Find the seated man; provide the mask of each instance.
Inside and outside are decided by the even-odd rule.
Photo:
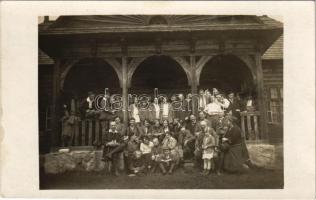
[[[171,151],[170,152],[173,156],[176,162],[176,164],[178,164],[180,160],[179,150],[178,149],[177,144],[177,140],[171,136],[170,132],[166,132],[165,136],[162,142],[162,146],[163,148],[167,148]]]
[[[182,127],[179,133],[178,140],[178,145],[181,146],[181,147],[183,151],[183,157],[185,158],[189,158],[193,157],[194,148],[195,144],[195,136],[190,133],[190,131],[186,130],[185,127]]]
[[[201,122],[204,122],[202,121],[206,122],[208,127],[212,127],[212,123],[207,119],[206,120],[206,116],[204,112],[202,111],[200,111],[199,114],[199,122],[201,126]]]
[[[129,174],[129,176],[138,175],[140,175],[144,173],[146,168],[145,169],[145,164],[143,159],[142,157],[142,153],[138,150],[136,151],[135,151],[133,156],[130,161],[129,166],[129,172],[130,170],[131,174]]]
[[[110,128],[108,132],[105,135],[103,143],[103,159],[108,162],[109,166],[109,173],[112,169],[113,170],[115,171],[115,175],[118,176],[119,174],[119,169],[120,157],[121,159],[120,153],[124,151],[123,150],[125,146],[124,140],[124,136],[116,130],[116,125],[114,121],[110,121]]]
[[[151,134],[149,134],[150,139],[158,138],[163,134],[162,127],[161,128],[159,120],[155,119],[157,120],[154,120],[154,124],[151,128]]]
[[[178,136],[181,128],[183,127],[181,123],[179,118],[174,118],[173,123],[173,125],[171,129],[173,133],[173,134],[172,136],[176,139],[178,139]]]
[[[160,155],[164,152],[162,152],[162,147],[160,145],[158,138],[154,138],[153,140],[153,144],[154,146],[152,148],[151,152],[152,158],[151,156],[152,164],[152,171],[150,172],[154,173],[156,169],[159,164]]]
[[[127,143],[127,146],[125,150],[125,156],[126,166],[128,166],[129,166],[132,161],[133,158],[136,151],[139,151],[140,143],[139,138],[135,136],[131,136]],[[127,167],[127,172],[129,172],[129,168]]]
[[[140,150],[142,154],[142,156],[145,166],[148,170],[151,169],[151,161],[152,149],[154,145],[151,141],[150,142],[148,136],[143,136],[142,139],[142,141],[140,145]]]
[[[174,156],[171,153],[170,149],[167,147],[163,147],[163,154],[160,155],[159,162],[159,166],[161,170],[163,175],[165,175],[168,171],[168,174],[172,174],[174,168],[176,164],[176,160]]]
[[[197,119],[196,119],[195,115],[190,115],[190,120],[187,124],[186,127],[187,131],[188,129],[192,135],[196,135],[196,133],[201,131],[201,128],[200,123],[197,123]]]
[[[136,123],[135,119],[134,118],[130,118],[129,122],[129,126],[126,131],[126,133],[128,137],[135,136],[139,138],[141,138],[139,137],[143,134],[142,133],[139,127]]]
[[[143,125],[140,126],[140,130],[142,135],[151,136],[151,130],[152,132],[151,127],[151,126],[149,122],[150,121],[146,119],[143,121]]]

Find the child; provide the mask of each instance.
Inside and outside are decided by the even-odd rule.
[[[140,175],[144,173],[145,166],[142,158],[142,154],[138,149],[136,152],[135,150],[134,156],[132,158],[130,163],[129,164],[129,169],[131,173],[131,174],[128,175],[131,176]]]
[[[216,142],[215,137],[211,128],[207,127],[203,138],[202,145],[203,154],[202,152],[202,158],[204,162],[204,168],[203,166],[204,172],[203,170],[203,175],[207,175],[209,174],[212,167],[212,158],[214,157],[215,151]]]
[[[143,140],[141,144],[140,145],[140,151],[141,151],[144,162],[145,165],[148,170],[152,169],[151,168],[151,157],[152,149],[154,145],[150,140],[149,142],[149,137],[147,136],[143,136],[142,138]]]

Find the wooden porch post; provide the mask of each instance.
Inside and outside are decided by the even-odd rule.
[[[191,86],[191,91],[192,95],[196,95],[197,93],[197,85],[196,68],[196,62],[195,58],[196,59],[195,55],[191,54],[190,57],[190,61],[191,75],[192,79]],[[192,113],[196,115],[198,111],[197,102],[196,98],[192,98]]]
[[[59,138],[59,133],[60,105],[60,67],[61,63],[60,59],[56,58],[55,57],[54,62],[53,81],[53,101],[52,124],[51,141],[51,147],[57,147],[58,145]]]
[[[123,107],[123,122],[126,127],[127,127],[128,123],[128,74],[127,57],[127,47],[124,39],[121,39],[122,47],[122,84],[122,89]]]
[[[264,91],[263,76],[262,64],[261,55],[262,54],[258,53],[256,55],[256,68],[257,84],[257,88],[258,96],[257,94],[258,100],[258,106],[260,114],[260,125],[261,139],[264,140],[268,140],[267,125],[267,112],[266,108]]]
[[[127,62],[127,58],[124,54],[122,57],[122,88],[123,106],[123,121],[125,126],[127,126],[128,122],[128,89],[127,81],[128,77]]]

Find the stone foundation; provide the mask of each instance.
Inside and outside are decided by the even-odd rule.
[[[95,171],[102,171],[105,167],[105,162],[102,161],[102,151],[100,150],[89,149],[81,148],[83,149],[77,148],[72,150],[69,152],[57,152],[45,154],[41,159],[45,172],[49,174],[54,174],[63,173],[69,171],[84,171],[88,172]],[[283,145],[276,145],[261,143],[247,143],[247,147],[249,152],[250,159],[254,165],[268,169],[283,169]],[[185,168],[193,168],[193,163],[185,163]],[[120,165],[121,170],[124,168],[123,159],[122,157]]]
[[[44,157],[44,167],[45,173],[54,174],[62,173],[68,171],[88,171],[86,172],[94,171],[100,171],[104,169],[105,164],[102,160],[101,162],[102,155],[102,151],[98,150],[74,150],[76,151],[64,152],[58,152],[46,154]]]
[[[251,160],[254,165],[268,169],[283,169],[283,145],[278,144],[278,145],[271,144],[257,143],[247,143],[247,147],[249,152],[249,155]]]

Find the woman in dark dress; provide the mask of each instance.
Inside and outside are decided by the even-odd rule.
[[[242,133],[240,128],[231,121],[233,120],[229,118],[225,118],[225,122],[224,123],[227,127],[227,131],[222,140],[223,143],[225,147],[226,145],[226,150],[224,153],[224,167],[223,165],[224,170],[228,171],[229,172],[242,172],[250,168],[246,165],[246,163],[247,159],[245,157],[243,152],[245,147],[243,146],[243,142],[244,138],[242,137]]]

